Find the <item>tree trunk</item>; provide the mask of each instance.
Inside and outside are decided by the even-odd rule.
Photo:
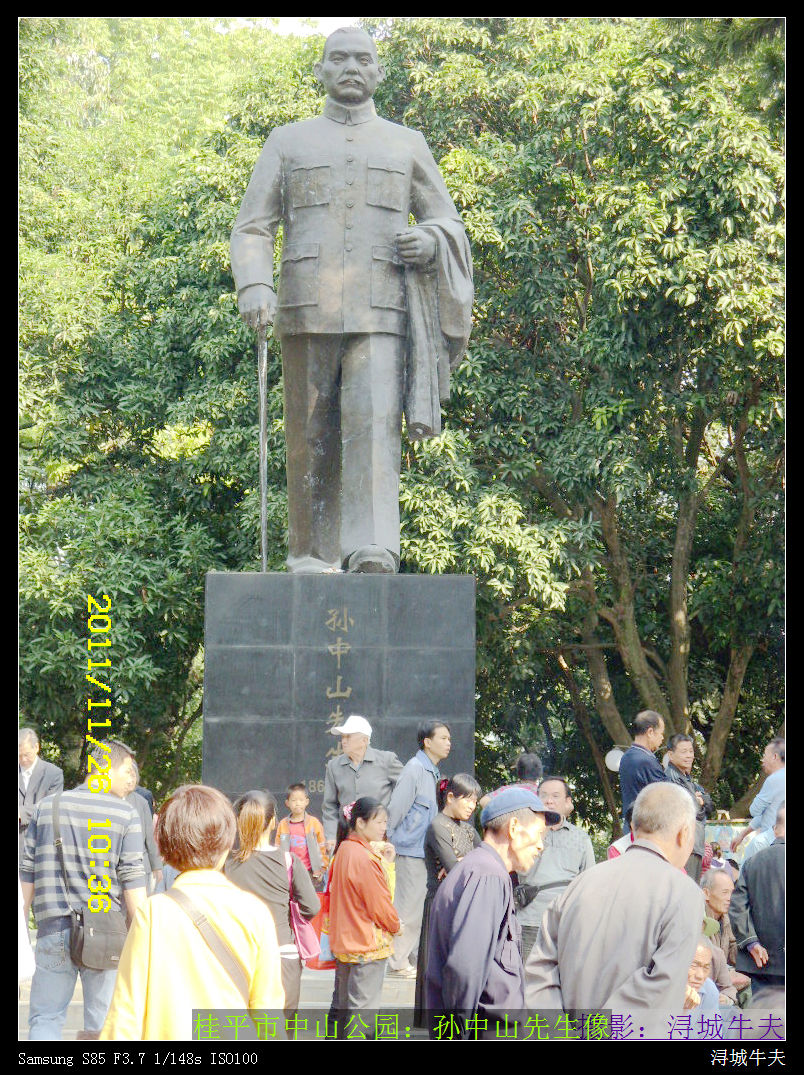
[[[558,663],[569,691],[577,723],[589,746],[596,766],[605,801],[612,819],[612,839],[616,839],[620,834],[620,806],[614,792],[602,752],[595,740],[588,711],[573,673],[564,655],[558,652],[557,657]]]
[[[168,778],[163,784],[160,790],[164,795],[165,788],[171,788],[179,769],[181,763],[183,752],[183,746],[186,736],[201,713],[203,708],[203,700],[188,717],[183,722],[180,734],[174,748],[174,761]]]
[[[715,787],[719,776],[731,727],[734,719],[744,677],[755,646],[751,641],[731,648],[729,667],[718,712],[715,718],[709,738],[701,776],[701,784],[711,793]]]
[[[585,650],[584,654],[590,674],[595,698],[596,710],[614,744],[624,748],[630,745],[632,738],[618,710],[609,676],[605,658],[601,650],[595,646],[597,639],[591,630],[585,628],[582,633],[583,643],[590,648]]]
[[[687,599],[691,552],[698,508],[698,497],[693,493],[680,498],[672,560],[669,614],[670,654],[668,664],[668,689],[673,722],[678,731],[687,732],[689,725],[688,674],[690,648],[690,630]]]
[[[733,632],[730,650],[730,662],[718,713],[713,724],[702,772],[702,783],[708,790],[714,787],[719,776],[745,673],[756,645],[755,641],[739,641]],[[740,565],[755,518],[757,501],[753,489],[753,483],[743,443],[747,424],[747,417],[744,413],[739,422],[734,439],[734,452],[743,500],[736,528],[732,556],[732,578],[735,592],[741,584]],[[738,808],[745,810],[761,784],[761,780],[754,787],[744,794],[732,809]]]
[[[604,502],[598,501],[596,508],[608,552],[612,578],[617,590],[616,606],[610,610],[598,610],[612,625],[618,647],[626,669],[639,695],[644,707],[660,713],[665,721],[669,734],[675,731],[670,708],[649,664],[641,642],[637,625],[633,597],[634,587],[630,574],[627,554],[621,543],[614,501],[610,498]]]

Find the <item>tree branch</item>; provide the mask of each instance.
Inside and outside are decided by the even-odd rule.
[[[617,600],[614,610],[615,615],[608,619],[601,609],[597,612],[611,623],[623,662],[644,706],[660,713],[671,731],[676,731],[670,708],[647,660],[639,634],[634,603],[635,586],[631,578],[627,554],[621,539],[616,512],[616,506],[612,498],[604,500],[598,496],[595,503],[595,512],[599,519],[605,544],[608,551],[611,574],[617,591]]]
[[[563,655],[558,653],[557,660],[569,692],[577,723],[588,744],[594,760],[603,793],[612,821],[612,838],[618,837],[620,826],[620,808],[613,790],[603,755],[594,737],[590,717],[572,670]]]
[[[173,786],[182,760],[184,740],[198,717],[202,713],[203,707],[203,698],[189,716],[188,715],[182,723],[180,734],[174,748],[174,761],[168,779],[162,785],[162,791]]]

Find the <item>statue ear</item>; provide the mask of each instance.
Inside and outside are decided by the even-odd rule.
[[[313,73],[316,79],[320,82],[322,82],[321,71],[322,66],[320,60],[314,64]]]
[[[378,84],[385,80],[386,74],[386,70],[383,64],[378,64],[377,70],[378,74]]]

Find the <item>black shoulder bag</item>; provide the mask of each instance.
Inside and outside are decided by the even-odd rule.
[[[101,971],[117,969],[127,934],[126,919],[111,901],[107,911],[92,912],[85,903],[77,910],[72,907],[69,900],[69,890],[59,822],[59,805],[62,793],[58,793],[53,804],[54,843],[58,853],[65,891],[65,896],[71,917],[70,938],[70,954],[73,963],[80,967]]]

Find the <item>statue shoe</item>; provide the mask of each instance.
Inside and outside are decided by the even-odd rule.
[[[298,574],[339,573],[340,569],[336,564],[329,563],[312,556],[288,558],[286,562],[287,568],[290,573]]]
[[[348,559],[347,570],[352,573],[396,573],[398,569],[398,561],[391,552],[379,546],[372,545],[357,549]]]

